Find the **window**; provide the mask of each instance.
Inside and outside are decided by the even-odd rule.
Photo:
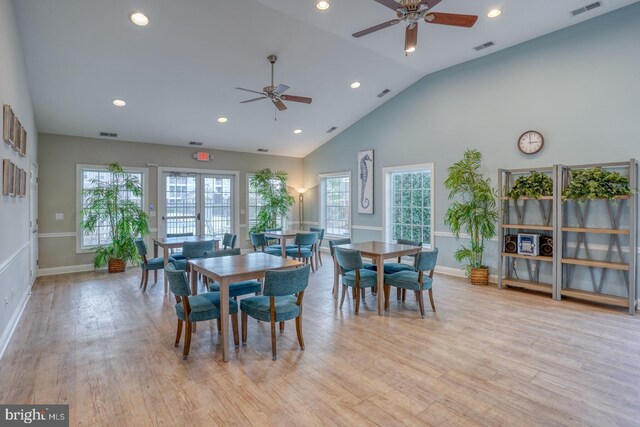
[[[433,219],[432,215],[433,193],[433,164],[423,164],[400,167],[383,168],[383,173],[385,181],[384,197],[385,215],[385,236],[387,240],[394,241],[398,239],[403,239],[422,242],[428,246],[432,246],[432,239]]]
[[[321,210],[320,214],[321,224],[328,236],[343,237],[350,237],[351,200],[350,191],[350,172],[322,175],[320,177],[321,195]]]
[[[94,233],[87,232],[80,229],[79,224],[81,217],[81,209],[87,206],[87,202],[84,190],[92,187],[94,180],[106,182],[111,180],[113,176],[104,166],[97,166],[77,165],[77,197],[78,203],[76,216],[79,220],[77,230],[78,228],[77,248],[78,252],[87,252],[92,250],[96,246],[111,243],[109,225],[108,223],[99,224]],[[146,169],[125,168],[128,174],[137,177],[141,182],[143,189],[143,197],[138,197],[134,196],[129,192],[124,192],[124,196],[129,200],[136,202],[140,207],[144,208],[145,204],[146,190],[146,180],[145,182]]]
[[[260,207],[264,205],[264,201],[262,199],[251,185],[251,178],[254,174],[247,174],[247,238],[249,235],[249,230],[256,225],[256,219]],[[277,222],[284,230],[286,227],[286,223],[287,217],[277,216]],[[272,184],[279,185],[279,181],[274,180]]]

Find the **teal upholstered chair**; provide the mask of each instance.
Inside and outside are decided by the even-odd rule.
[[[286,248],[286,253],[287,257],[291,257],[300,260],[304,260],[305,264],[311,264],[311,270],[315,272],[314,263],[314,255],[316,251],[316,246],[318,238],[318,233],[297,233],[295,239],[295,248]]]
[[[175,347],[178,347],[181,336],[183,323],[186,323],[185,338],[183,352],[183,359],[187,359],[189,354],[192,332],[192,323],[216,319],[220,320],[220,294],[217,292],[211,292],[195,295],[191,295],[188,279],[184,270],[176,270],[174,265],[176,261],[172,261],[165,271],[168,277],[169,286],[176,299],[175,309],[178,319]],[[238,304],[230,298],[229,303],[229,312],[231,316],[235,347],[239,347],[238,324]],[[218,323],[218,330],[220,327],[220,323]]]
[[[310,227],[309,231],[314,232],[318,233],[318,242],[317,244],[318,248],[321,248],[322,244],[324,238],[325,230],[324,228],[320,228]],[[318,249],[317,254],[317,260],[316,260],[321,266],[322,264],[321,253],[320,249]],[[316,262],[316,267],[318,267],[317,263]]]
[[[335,293],[337,289],[339,284],[339,277],[341,276],[342,272],[340,268],[337,263],[335,256],[335,249],[337,245],[351,244],[351,239],[346,238],[344,239],[339,239],[329,240],[329,244],[330,254],[334,262],[334,281],[333,288]],[[363,262],[363,268],[376,271],[376,266],[373,264]],[[354,290],[354,299],[355,297],[355,288]],[[364,289],[362,289],[363,295],[364,293]]]
[[[393,263],[384,263],[384,274],[392,274],[401,271],[414,271],[414,265],[407,264],[402,262],[402,258],[398,256],[397,262]],[[403,239],[397,239],[397,243],[400,244],[405,245],[422,247],[422,243],[420,242]]]
[[[276,337],[275,326],[276,322],[280,322],[280,331],[284,331],[284,321],[296,318],[296,328],[298,340],[301,350],[305,349],[302,331],[302,304],[305,290],[309,280],[309,265],[297,269],[280,271],[268,270],[265,274],[263,296],[248,297],[241,300],[240,305],[242,313],[242,343],[246,346],[248,316],[271,324],[272,354],[272,359],[276,361]]]
[[[432,290],[433,274],[436,264],[439,249],[435,248],[431,251],[427,252],[420,252],[416,257],[416,271],[401,271],[391,274],[385,274],[385,293],[386,297],[385,306],[386,311],[389,307],[389,291],[391,285],[401,289],[415,291],[419,306],[422,318],[424,318],[424,310],[423,291],[428,290],[431,305],[434,312],[436,311],[434,303]],[[427,276],[424,272],[428,272]]]
[[[184,260],[185,258],[182,253],[181,250],[179,250],[175,248],[171,248],[170,251],[170,257],[176,260]],[[190,232],[186,233],[171,233],[167,234],[167,238],[174,237],[184,237],[193,236],[193,232]]]
[[[164,268],[164,258],[161,257],[148,259],[146,255],[147,255],[148,251],[146,245],[142,239],[139,238],[135,240],[135,242],[138,254],[141,258],[140,266],[142,273],[141,277],[140,286],[145,293],[148,281],[149,271],[154,271],[154,283],[157,283],[157,271]]]
[[[281,249],[272,248],[267,245],[267,240],[264,235],[264,233],[250,233],[250,237],[254,251],[256,252],[259,250],[268,254],[273,255],[280,256],[282,253]]]
[[[229,286],[229,296],[237,300],[237,296],[252,294],[258,295],[261,291],[261,284],[256,280],[248,280],[232,283]],[[236,256],[241,254],[240,248],[236,248],[234,249],[226,249],[205,253],[205,258],[209,258],[229,256]],[[220,291],[220,285],[218,282],[214,282],[208,285],[208,290],[218,292]]]
[[[186,242],[183,244],[182,253],[184,259],[174,259],[174,264],[177,270],[184,270],[188,271],[188,265],[187,261],[190,259],[195,259],[204,258],[204,252],[213,252],[214,248],[214,239],[200,242]]]
[[[377,286],[377,272],[364,268],[360,251],[344,249],[336,247],[335,252],[337,263],[341,271],[343,285],[340,306],[342,309],[346,293],[347,287],[353,288],[355,295],[355,314],[357,315],[359,311],[360,297],[360,290],[369,287],[371,288]]]
[[[235,247],[237,237],[235,234],[225,233],[222,241],[222,245],[223,249],[234,249]]]

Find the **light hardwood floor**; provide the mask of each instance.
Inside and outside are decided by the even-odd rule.
[[[640,316],[630,317],[625,311],[570,301],[556,302],[544,295],[515,290],[472,287],[462,280],[436,274],[434,288],[437,313],[432,313],[427,302],[425,320],[421,320],[412,294],[404,306],[396,302],[393,290],[390,311],[383,317],[377,317],[375,299],[369,293],[358,317],[354,315],[351,298],[340,311],[331,296],[332,264],[328,262],[313,275],[304,300],[304,331],[306,351],[299,351],[293,322],[287,322],[285,333],[278,336],[278,361],[271,361],[269,324],[250,322],[247,346],[231,352],[231,361],[222,363],[215,322],[201,324],[193,338],[189,360],[182,361],[182,348],[173,347],[176,320],[173,297],[163,295],[162,277],[143,294],[138,290],[139,270],[133,267],[126,274],[86,273],[40,278],[0,365],[0,403],[69,403],[71,425],[143,426],[148,425],[275,425],[279,426],[374,425],[584,425],[603,426],[640,424]]]

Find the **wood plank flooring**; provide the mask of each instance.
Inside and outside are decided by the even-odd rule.
[[[163,295],[162,277],[143,294],[138,290],[139,270],[133,267],[125,274],[85,273],[40,278],[0,365],[0,403],[69,403],[71,425],[87,426],[204,425],[306,426],[485,425],[557,425],[628,426],[640,424],[640,316],[630,317],[625,310],[569,301],[555,302],[544,294],[470,286],[463,280],[436,274],[434,292],[437,313],[432,313],[426,301],[427,318],[421,320],[412,294],[404,305],[396,302],[393,290],[390,311],[383,317],[377,317],[375,299],[369,292],[358,317],[354,315],[350,297],[341,311],[331,297],[332,267],[328,261],[313,275],[304,302],[304,332],[306,351],[299,351],[294,323],[288,322],[284,333],[278,336],[278,361],[271,361],[269,324],[250,321],[247,346],[231,352],[231,361],[223,364],[215,322],[200,324],[192,342],[189,361],[182,361],[182,348],[173,347],[176,322],[173,297]]]

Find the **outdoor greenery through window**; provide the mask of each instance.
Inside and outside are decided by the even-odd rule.
[[[350,237],[350,214],[351,210],[350,201],[350,176],[348,175],[322,177],[321,186],[322,193],[321,202],[321,221],[327,235],[333,236]]]
[[[111,182],[114,175],[105,168],[82,168],[80,175],[80,195],[82,202],[81,208],[86,208],[89,204],[84,190],[93,187],[93,183],[97,180],[104,182]],[[110,224],[106,223],[102,223],[97,226],[95,232],[91,233],[84,230],[80,232],[80,249],[87,250],[95,247],[99,245],[103,245],[111,243]],[[128,200],[133,201],[142,208],[143,206],[143,201],[142,197],[137,197],[127,192],[123,192],[123,196]],[[127,171],[128,175],[136,177],[143,185],[143,172],[139,171]]]
[[[251,173],[247,177],[247,183],[248,189],[247,196],[248,200],[247,209],[247,235],[249,230],[256,225],[257,219],[257,215],[260,207],[264,206],[264,202],[260,196],[252,186],[251,183]],[[286,217],[278,216],[277,221],[278,225],[284,229],[286,226]],[[273,185],[279,186],[280,184],[278,180],[273,180]]]
[[[391,204],[389,211],[388,225],[393,240],[403,239],[422,242],[428,245],[431,243],[432,185],[432,173],[431,168],[419,168],[421,169],[391,171],[389,178],[390,185],[388,199]]]

